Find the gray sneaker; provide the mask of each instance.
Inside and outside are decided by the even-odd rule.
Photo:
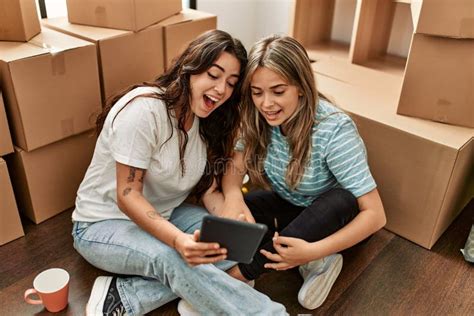
[[[301,305],[307,309],[313,310],[322,305],[327,297],[341,270],[343,261],[342,255],[338,254],[334,254],[324,258],[310,262],[299,267],[299,271],[304,280],[304,282],[298,293],[298,300]]]

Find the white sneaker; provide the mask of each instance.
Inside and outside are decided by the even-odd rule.
[[[304,282],[299,291],[298,296],[298,300],[301,305],[307,309],[313,310],[322,305],[327,297],[341,270],[343,261],[342,255],[338,254],[334,254],[324,258],[310,262],[299,267],[299,271],[304,280]]]
[[[179,314],[182,316],[200,316],[199,312],[196,311],[188,302],[183,299],[181,299],[178,303],[177,309]],[[255,284],[255,280],[252,280],[246,283],[251,287],[254,288]]]
[[[195,310],[186,300],[182,299],[181,299],[178,304],[177,308],[178,312],[181,316],[200,316],[200,313]]]

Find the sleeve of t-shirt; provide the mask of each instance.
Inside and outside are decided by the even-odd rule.
[[[143,169],[148,169],[152,155],[158,145],[158,125],[160,120],[156,108],[156,104],[146,98],[137,98],[124,107],[116,116],[112,126],[110,138],[110,147],[113,158],[118,162],[127,165]]]
[[[326,150],[326,162],[329,168],[341,186],[353,194],[357,198],[367,193],[376,188],[376,184],[370,171],[368,164],[365,146],[360,136],[354,123],[349,117],[344,117],[329,140]]]

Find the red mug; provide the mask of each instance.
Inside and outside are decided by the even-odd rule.
[[[24,298],[27,303],[37,305],[42,304],[50,312],[58,312],[66,308],[68,302],[69,280],[70,278],[68,272],[60,268],[54,268],[43,271],[35,277],[33,284],[33,288],[26,290],[24,294]],[[35,293],[41,299],[33,299],[29,297]]]

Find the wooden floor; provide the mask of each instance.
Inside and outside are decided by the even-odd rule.
[[[283,303],[291,315],[299,314],[392,315],[474,315],[474,266],[464,261],[459,249],[463,247],[474,219],[474,199],[469,204],[441,238],[431,251],[426,250],[385,230],[380,231],[364,244],[345,252],[343,269],[325,303],[316,311],[309,311],[301,307],[297,301],[297,293],[302,281],[297,271],[275,272],[262,276],[256,283],[256,288],[270,296],[273,300]],[[28,305],[22,299],[24,290],[31,287],[34,276],[42,270],[53,267],[62,267],[69,271],[71,278],[69,304],[68,309],[55,315],[83,315],[94,278],[105,273],[86,263],[72,248],[70,210],[59,215],[39,225],[25,223],[26,236],[8,244],[0,247],[0,315],[45,315],[49,314],[40,306]],[[150,315],[177,315],[176,300],[149,314]]]

